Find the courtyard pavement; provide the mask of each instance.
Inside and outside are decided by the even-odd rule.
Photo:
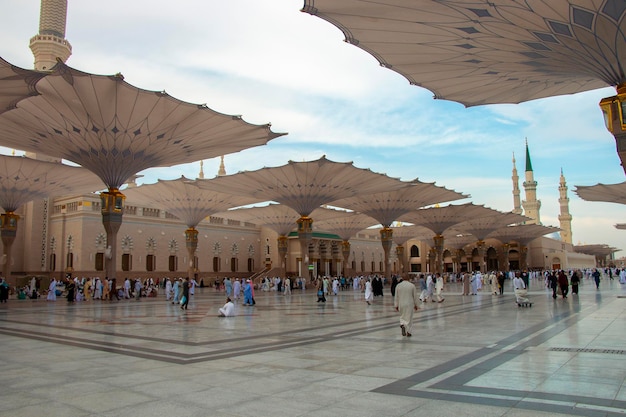
[[[51,303],[44,300],[12,300],[0,306],[0,417],[146,416],[356,416],[456,416],[551,416],[555,415],[626,416],[626,285],[603,279],[600,290],[585,280],[580,294],[554,300],[541,282],[533,282],[529,294],[532,308],[517,307],[508,280],[504,296],[495,296],[484,291],[475,296],[463,296],[457,283],[446,287],[445,302],[424,304],[416,314],[412,338],[402,337],[389,288],[368,307],[359,291],[346,290],[320,304],[313,289],[286,295],[256,291],[256,307],[236,305],[236,317],[217,318],[217,310],[224,302],[224,294],[208,288],[196,290],[187,312],[166,301],[162,295],[155,299],[81,302],[69,305],[63,298]]]

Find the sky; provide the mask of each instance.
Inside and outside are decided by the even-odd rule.
[[[574,244],[606,244],[626,251],[626,231],[614,229],[614,224],[626,222],[625,205],[584,201],[573,192],[576,185],[612,184],[625,181],[612,135],[606,130],[598,103],[603,98],[617,94],[612,87],[568,96],[555,97],[518,104],[489,105],[467,108],[455,102],[434,99],[431,91],[411,85],[399,74],[381,67],[371,55],[347,43],[339,29],[321,19],[302,12],[303,0],[177,0],[87,1],[69,0],[66,35],[74,51],[66,64],[81,71],[105,75],[122,73],[128,83],[147,90],[164,91],[179,99],[205,105],[225,114],[241,115],[245,121],[256,124],[272,123],[272,131],[289,133],[265,145],[224,156],[227,174],[285,164],[289,161],[310,161],[324,156],[335,162],[346,162],[404,180],[418,179],[471,195],[471,199],[461,200],[453,204],[472,202],[503,211],[513,210],[512,159],[514,154],[524,200],[525,139],[528,143],[541,206],[540,219],[543,225],[559,227],[559,177],[562,169],[567,182]],[[38,31],[40,0],[0,0],[0,57],[19,67],[33,69],[33,56],[27,44]],[[144,170],[138,183],[181,177],[196,178],[201,165],[196,163]],[[215,177],[219,168],[219,157],[204,161],[205,178]],[[623,250],[616,257],[626,256]]]

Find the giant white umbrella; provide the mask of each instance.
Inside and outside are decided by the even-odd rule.
[[[254,171],[245,171],[231,175],[222,176],[207,180],[199,180],[199,186],[214,190],[252,197],[260,202],[273,201],[289,207],[296,211],[300,216],[297,222],[301,251],[302,261],[308,264],[308,248],[313,233],[311,213],[320,206],[342,198],[388,190],[395,190],[407,186],[404,182],[370,170],[357,168],[351,162],[343,163],[331,161],[324,156],[317,160],[301,162],[290,161],[285,165],[277,167],[267,167]]]
[[[118,189],[129,177],[146,168],[179,164],[213,157],[264,144],[282,134],[272,132],[269,125],[253,125],[243,121],[241,117],[219,113],[207,107],[178,100],[165,93],[140,89],[125,82],[120,74],[112,76],[96,75],[79,71],[59,62],[52,70],[36,82],[35,87],[38,94],[18,101],[15,108],[0,114],[0,145],[40,153],[75,162],[99,176],[109,190],[100,194],[103,222],[111,252],[106,267],[107,278],[115,279],[117,233],[121,225],[125,197]]]
[[[11,262],[11,248],[16,236],[19,216],[14,212],[24,204],[30,201],[57,195],[79,194],[98,191],[103,188],[103,183],[96,175],[83,168],[70,166],[59,163],[35,160],[25,157],[10,156],[0,155],[0,206],[5,211],[0,216],[0,233],[3,244],[3,277],[8,278],[10,274]]]
[[[195,227],[206,217],[221,211],[251,203],[252,199],[227,193],[205,190],[198,187],[196,181],[182,177],[172,180],[160,180],[152,184],[144,184],[138,187],[129,188],[124,191],[127,198],[151,206],[155,206],[163,208],[183,221],[187,227],[185,231],[186,243],[188,254],[188,277],[193,278],[195,273],[194,266],[194,258],[198,243],[198,231]]]
[[[320,208],[315,211],[316,224],[316,228],[332,231],[342,238],[343,274],[347,276],[351,248],[350,239],[358,232],[371,226],[375,225],[379,222],[370,216],[359,212],[339,210],[328,208]]]
[[[345,198],[332,202],[332,205],[364,213],[374,218],[383,226],[380,230],[381,241],[385,255],[385,276],[388,280],[391,276],[389,255],[393,242],[393,230],[391,226],[394,221],[401,220],[402,216],[419,208],[435,204],[467,198],[468,196],[447,188],[434,185],[434,183],[425,183],[416,179],[405,184],[404,188]]]
[[[616,87],[618,95],[600,101],[607,127],[615,137],[619,156],[626,171],[626,49],[626,2],[622,0],[534,0],[530,1],[498,0],[304,0],[302,11],[319,17],[333,24],[343,32],[346,41],[370,53],[381,65],[403,75],[411,84],[425,87],[434,93],[435,97],[456,101],[468,106],[498,103],[516,103],[546,97],[580,92],[610,86]]]

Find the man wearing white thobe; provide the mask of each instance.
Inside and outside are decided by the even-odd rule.
[[[410,337],[412,334],[412,325],[413,313],[418,310],[418,302],[419,298],[417,289],[414,284],[407,280],[403,280],[396,286],[396,290],[394,300],[394,306],[396,311],[400,312],[400,324],[402,336]]]
[[[232,302],[230,298],[227,298],[225,305],[223,307],[219,308],[219,312],[218,317],[230,317],[234,316],[234,303]]]
[[[48,301],[56,301],[56,288],[57,282],[55,278],[54,277],[50,283],[47,298]]]

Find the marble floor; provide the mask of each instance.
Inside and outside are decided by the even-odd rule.
[[[226,296],[208,288],[197,290],[186,312],[162,298],[78,303],[14,300],[0,306],[0,416],[136,416],[359,416],[550,416],[555,415],[626,416],[626,285],[604,279],[599,290],[586,281],[579,294],[553,300],[540,282],[533,283],[529,292],[532,308],[517,307],[508,281],[504,296],[494,296],[484,291],[475,296],[461,296],[458,283],[447,286],[444,303],[427,303],[416,313],[412,338],[402,336],[389,288],[368,307],[361,292],[346,290],[324,303],[317,303],[314,291],[294,291],[292,295],[256,292],[256,307],[236,305],[236,317],[217,318],[217,311]]]

